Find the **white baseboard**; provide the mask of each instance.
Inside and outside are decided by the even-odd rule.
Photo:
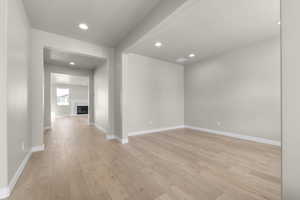
[[[1,188],[0,189],[0,199],[5,199],[9,197],[10,195],[10,190],[8,186],[7,187]]]
[[[108,135],[107,133],[106,138],[108,140],[116,140],[122,144],[127,144],[128,142],[128,138],[120,138],[114,135]]]
[[[111,134],[112,135],[106,134],[106,139],[109,140],[117,139],[117,137],[116,136]]]
[[[52,128],[49,126],[45,127],[44,128],[45,132],[46,130],[50,130]]]
[[[101,131],[105,133],[105,138],[108,140],[116,140],[122,144],[127,144],[128,142],[128,137],[127,139],[121,138],[118,137],[113,134],[110,134],[109,131],[108,131],[104,128],[100,126],[95,123],[94,126]]]
[[[105,133],[105,137],[108,141],[109,140],[117,139],[117,138],[114,134],[110,134],[109,131],[96,123],[91,123],[91,125],[93,125],[98,129],[104,133]]]
[[[31,150],[31,152],[35,152],[44,151],[45,149],[45,145],[43,144],[39,146],[33,146]]]
[[[167,131],[177,129],[185,128],[185,126],[183,125],[179,125],[181,126],[168,127],[157,129],[153,129],[141,131],[134,132],[128,133],[128,136],[134,136],[148,134],[154,133]]]
[[[185,125],[185,128],[192,129],[192,130],[196,130],[212,134],[214,134],[226,136],[240,139],[245,140],[252,141],[260,143],[273,145],[277,146],[281,146],[281,142],[263,138],[251,136],[249,136],[233,133],[222,131],[209,129],[196,127],[187,125]]]
[[[135,132],[128,133],[128,136],[135,136],[139,135],[155,133],[172,130],[176,129],[185,128],[196,130],[208,133],[221,135],[231,137],[240,139],[245,140],[252,141],[265,144],[269,144],[277,146],[281,146],[281,142],[263,138],[251,136],[241,135],[242,134],[233,133],[222,131],[209,129],[196,127],[195,126],[185,125],[180,125],[182,126],[177,126],[164,128],[147,130]],[[118,140],[121,142],[119,138]]]
[[[31,150],[30,153],[29,151],[25,157],[17,170],[14,175],[9,184],[9,189],[11,192],[14,188],[18,180],[26,166],[31,156],[32,152]]]
[[[18,180],[26,166],[33,152],[44,151],[45,148],[43,143],[43,145],[37,146],[32,147],[30,151],[28,152],[15,173],[13,177],[10,181],[8,186],[3,188],[0,188],[0,199],[4,199],[10,196],[11,192],[14,188]]]
[[[97,123],[93,123],[94,126],[101,131],[106,134],[107,133],[109,132],[104,128],[98,124]]]
[[[120,138],[118,137],[116,138],[118,141],[119,142],[122,144],[127,144],[128,142],[128,138]]]

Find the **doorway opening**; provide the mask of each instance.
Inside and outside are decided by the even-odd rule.
[[[54,121],[60,118],[81,118],[84,123],[88,125],[93,125],[103,127],[107,130],[110,126],[111,121],[109,119],[109,77],[108,61],[104,58],[73,52],[61,50],[50,47],[45,47],[44,50],[44,130],[51,129]],[[103,132],[108,135],[108,130]]]
[[[55,73],[51,73],[51,120],[53,123],[56,119],[64,117],[81,117],[86,119],[90,118],[89,113],[89,78],[86,76],[74,76],[66,74]]]

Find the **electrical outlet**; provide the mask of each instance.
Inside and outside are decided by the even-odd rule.
[[[221,126],[221,122],[218,121],[217,124],[217,126]]]
[[[151,125],[153,124],[153,121],[149,121],[148,124]]]

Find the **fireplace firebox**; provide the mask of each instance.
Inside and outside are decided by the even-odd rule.
[[[83,114],[88,114],[88,106],[77,106],[77,113],[78,115]]]

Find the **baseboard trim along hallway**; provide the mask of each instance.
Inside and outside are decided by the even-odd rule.
[[[226,136],[239,139],[251,141],[260,143],[273,145],[277,146],[281,146],[281,142],[264,138],[251,136],[243,135],[235,133],[232,133],[224,131],[215,130],[211,129],[203,128],[187,125],[180,125],[178,126],[168,127],[156,129],[152,129],[140,131],[132,132],[128,133],[128,136],[135,136],[140,135],[157,133],[172,130],[185,128],[199,131],[211,134],[214,134]],[[114,135],[107,135],[107,130],[100,126],[95,123],[94,126],[98,129],[106,134],[106,139],[110,140],[115,139],[117,139],[121,144],[125,144],[128,143],[128,138],[120,138]]]
[[[105,137],[108,141],[109,140],[117,139],[116,136],[115,136],[111,134],[112,135],[106,134]]]
[[[0,199],[7,199],[5,198],[9,197],[10,193],[10,191],[9,187],[3,187],[5,188],[0,188]]]
[[[281,142],[264,138],[251,136],[243,135],[235,133],[232,133],[224,131],[215,130],[211,129],[203,128],[187,125],[180,125],[178,126],[168,127],[157,129],[153,129],[140,131],[132,132],[128,133],[128,136],[135,136],[140,135],[157,133],[172,130],[185,128],[207,133],[212,134],[214,134],[226,136],[239,139],[251,141],[260,143],[273,145],[277,146],[281,146]],[[108,135],[107,134],[106,139],[110,140],[113,139],[117,139],[120,143],[124,144],[128,143],[128,138],[121,138],[117,137],[114,135]],[[94,124],[96,128],[106,133],[104,128],[96,124]]]
[[[30,151],[28,152],[15,173],[13,177],[10,181],[8,186],[3,188],[0,188],[0,199],[5,199],[9,197],[15,186],[18,180],[22,174],[32,154],[32,153],[42,151],[44,151],[44,143],[43,145],[37,146],[32,147]]]
[[[167,131],[172,130],[184,128],[186,127],[184,125],[180,125],[178,126],[168,127],[156,129],[152,129],[148,130],[140,131],[128,133],[128,136],[132,136],[141,135],[155,133]]]
[[[256,142],[260,143],[273,145],[277,146],[281,146],[281,142],[263,138],[251,136],[243,135],[235,133],[233,133],[222,131],[209,129],[196,127],[194,126],[185,125],[185,128],[199,131],[212,134],[221,135],[235,138],[245,140]]]
[[[244,135],[222,131],[203,128],[187,125],[181,125],[179,126],[169,127],[157,129],[153,129],[141,131],[133,132],[129,133],[128,136],[134,136],[148,134],[157,133],[172,130],[185,128],[195,130],[202,132],[208,133],[210,134],[214,134],[226,136],[239,139],[251,141],[260,143],[273,145],[277,146],[281,146],[281,142],[264,138],[257,137]]]
[[[128,142],[128,138],[121,138],[117,137],[116,139],[122,144],[127,144]]]
[[[105,138],[108,140],[114,140],[114,139],[116,140],[122,144],[127,144],[128,142],[128,138],[120,138],[116,136],[113,134],[109,134],[109,131],[108,131],[104,128],[96,123],[94,123],[90,125],[94,125],[96,128],[104,133],[105,133]]]
[[[51,130],[51,127],[49,126],[45,127],[44,126],[44,131]]]
[[[32,151],[29,151],[25,157],[17,170],[15,174],[11,180],[9,184],[9,194],[8,194],[9,196],[11,191],[12,191],[16,184],[18,180],[26,166],[32,154]]]
[[[96,123],[91,123],[91,125],[93,125],[98,129],[104,133],[107,134],[108,133],[107,129],[106,129],[98,124]]]
[[[37,146],[33,146],[31,150],[31,152],[35,152],[44,151],[45,149],[45,145],[44,144]]]
[[[115,135],[111,134],[109,134],[109,131],[98,124],[96,123],[91,123],[89,124],[95,127],[99,130],[105,134],[105,138],[108,140],[118,139],[117,138]]]

